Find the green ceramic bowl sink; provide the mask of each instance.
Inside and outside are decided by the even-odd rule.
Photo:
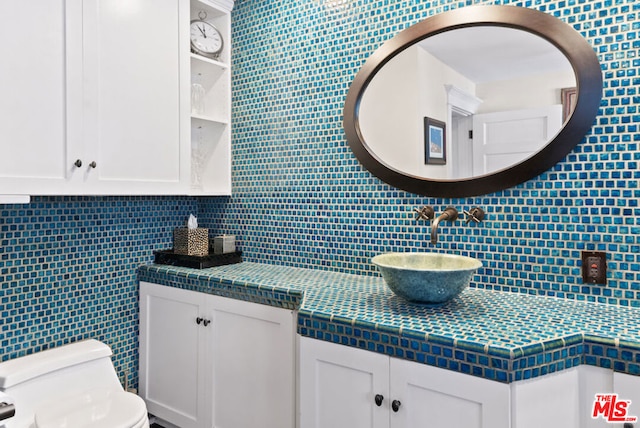
[[[435,253],[388,253],[372,257],[372,263],[377,266],[389,288],[397,295],[412,302],[438,304],[452,299],[463,291],[468,286],[473,274],[483,265],[479,260],[469,257],[456,255]]]

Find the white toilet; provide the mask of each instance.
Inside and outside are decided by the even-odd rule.
[[[112,352],[108,346],[96,340],[87,340],[0,363],[0,402],[12,403],[15,408],[15,415],[4,420],[0,420],[0,428],[149,428],[149,422],[144,401],[136,395],[124,391],[119,381],[111,360]]]

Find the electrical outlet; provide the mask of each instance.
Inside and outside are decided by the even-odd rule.
[[[596,252],[582,251],[582,271],[583,283],[594,284],[606,284],[607,280],[607,272],[606,253],[602,252]]]

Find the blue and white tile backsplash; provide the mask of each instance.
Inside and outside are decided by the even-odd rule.
[[[351,153],[342,131],[342,107],[350,82],[369,55],[395,33],[431,15],[475,3],[471,1],[307,0],[303,1],[237,0],[233,14],[233,197],[216,198],[160,197],[35,197],[29,205],[0,205],[0,360],[86,337],[102,339],[114,348],[117,370],[137,382],[137,266],[152,261],[152,250],[170,247],[172,230],[192,212],[198,212],[200,223],[214,232],[235,234],[246,261],[373,275],[377,274],[368,259],[379,252],[409,250],[449,251],[479,257],[485,265],[473,283],[476,287],[640,307],[640,148],[640,74],[640,1],[551,0],[499,2],[543,10],[569,23],[587,38],[598,54],[604,72],[604,91],[600,114],[587,138],[561,163],[538,178],[501,192],[475,198],[443,199],[421,197],[391,188],[364,169]],[[487,210],[487,219],[479,225],[443,224],[437,247],[430,245],[427,225],[414,223],[412,208],[432,204],[439,213],[450,204],[461,210],[477,205]],[[608,252],[609,281],[606,286],[581,284],[579,261],[581,249]]]

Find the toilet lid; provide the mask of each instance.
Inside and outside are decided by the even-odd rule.
[[[136,395],[127,392],[115,390],[96,390],[51,402],[35,411],[35,427],[40,428],[131,428],[139,425],[147,416],[146,407],[144,401]]]

